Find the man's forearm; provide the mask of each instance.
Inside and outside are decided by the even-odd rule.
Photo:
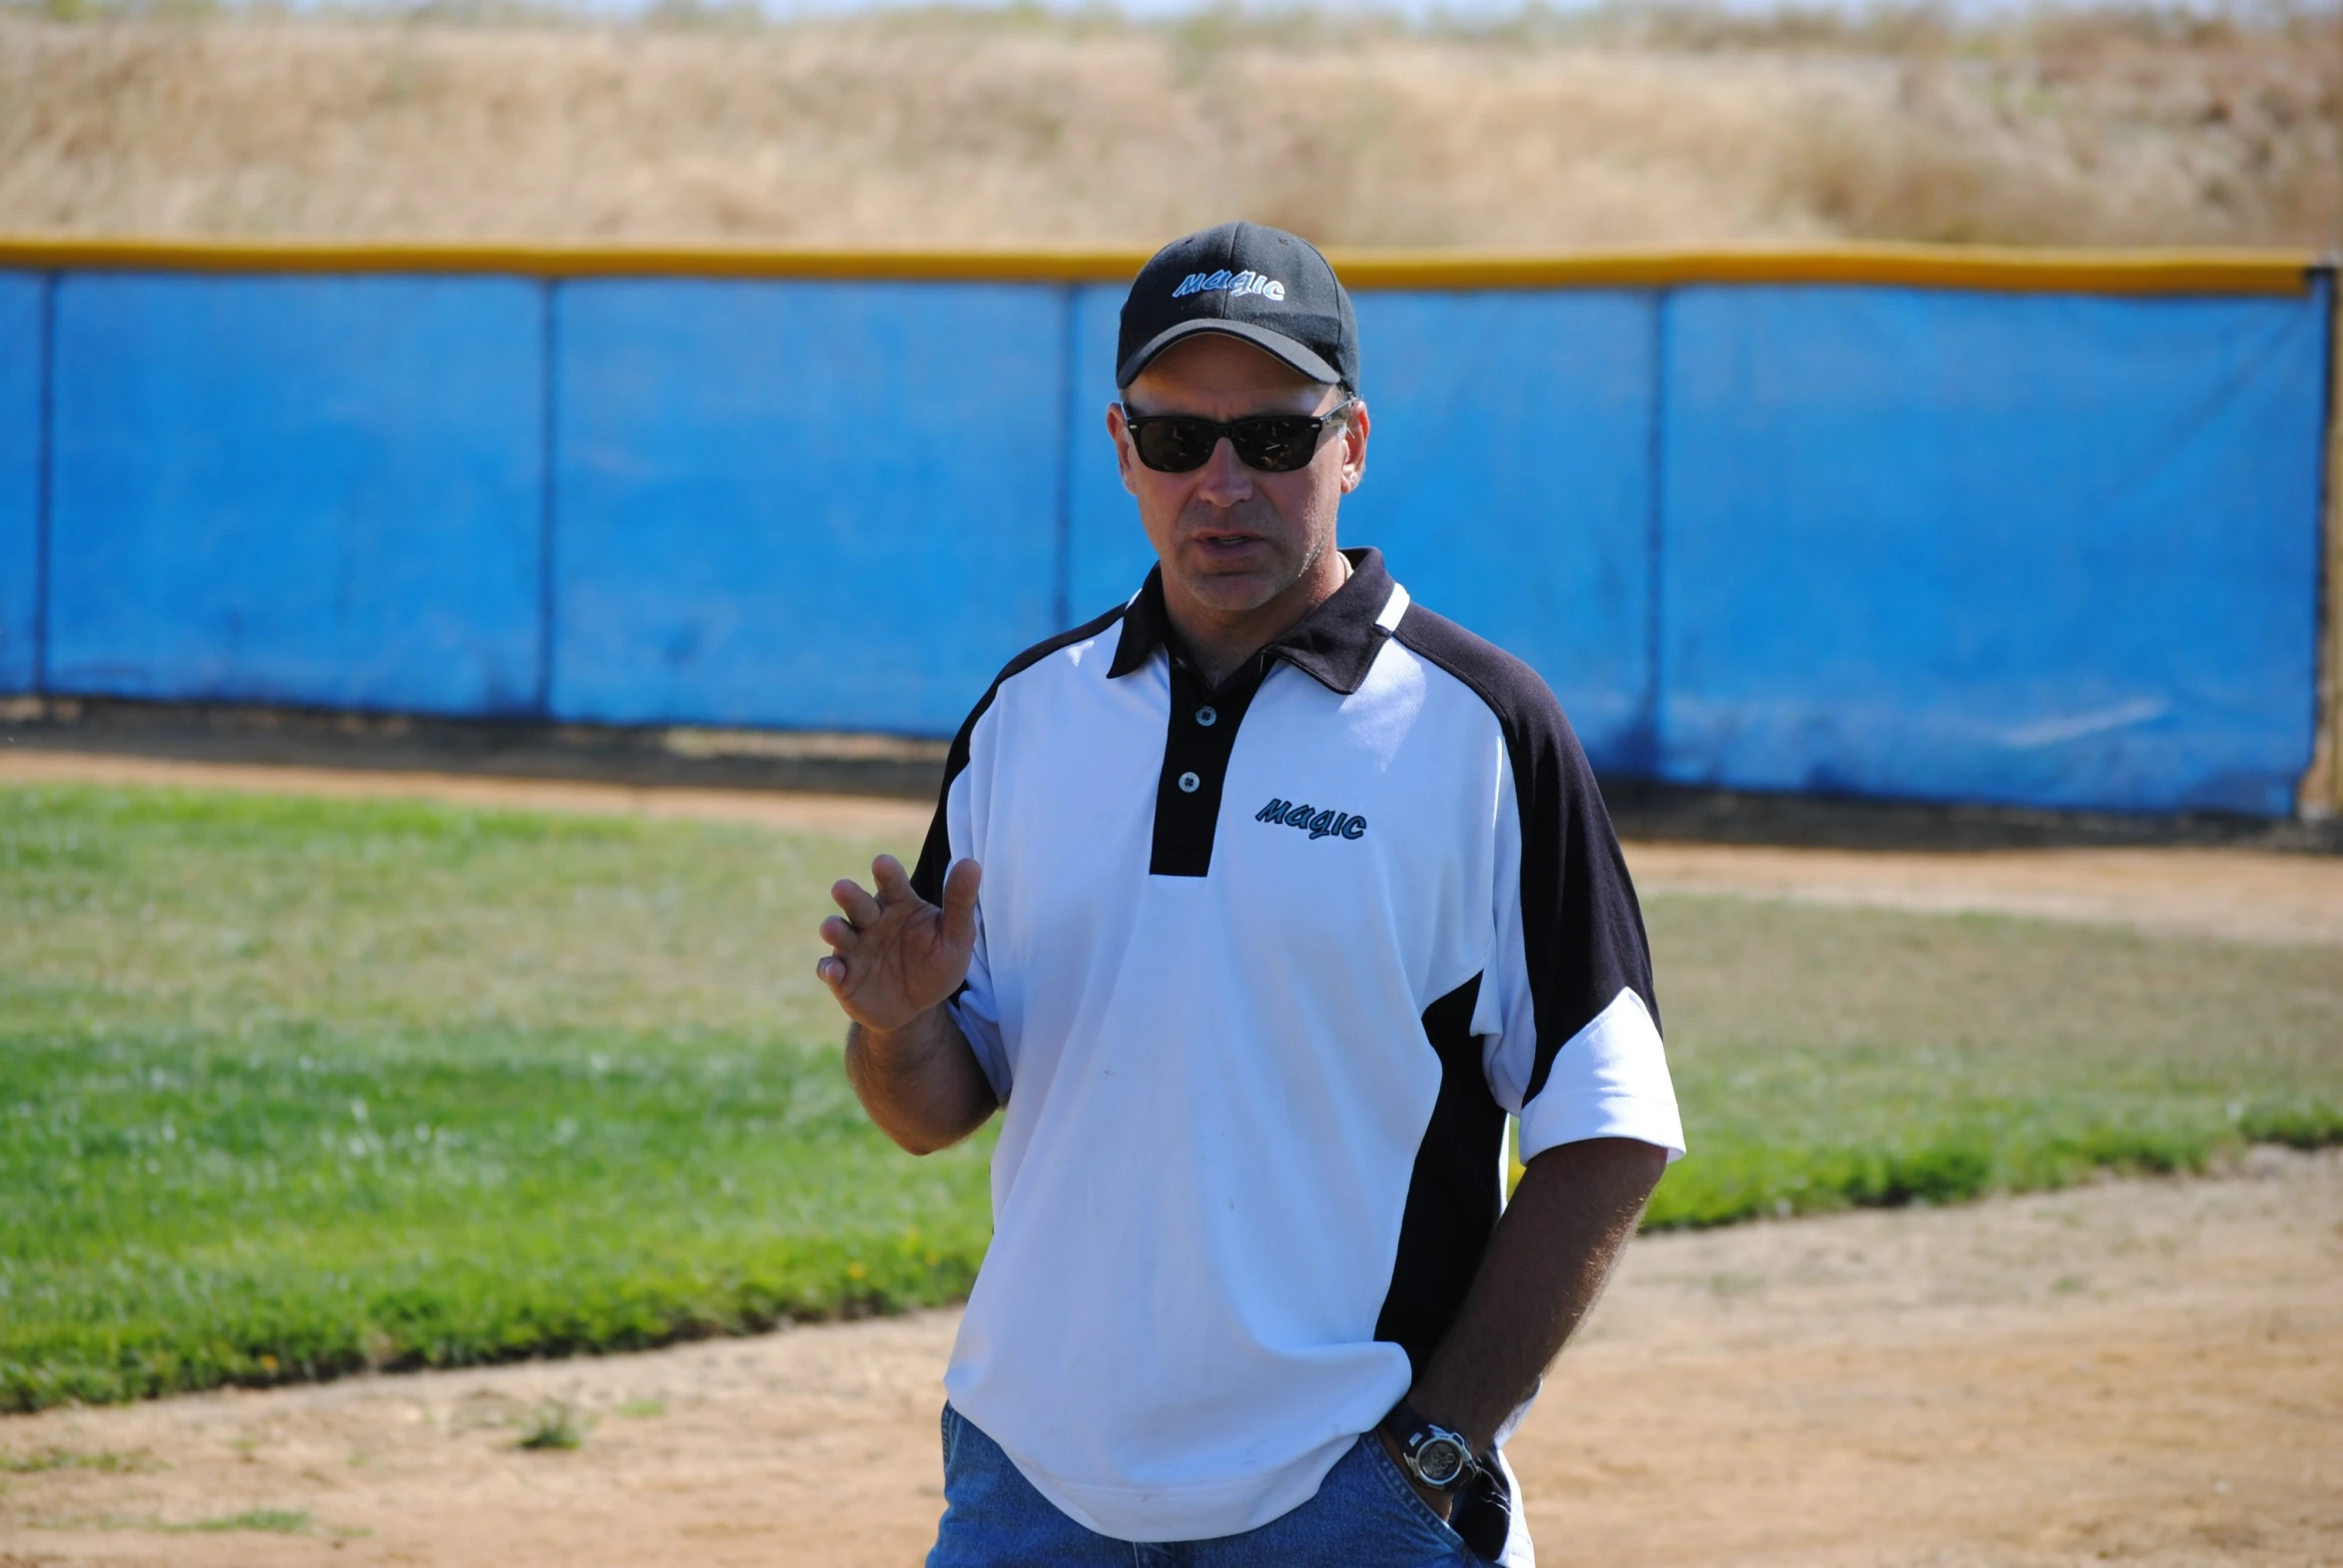
[[[1592,1305],[1665,1168],[1665,1152],[1637,1141],[1607,1139],[1559,1146],[1532,1159],[1498,1225],[1458,1315],[1409,1394],[1409,1403],[1425,1418],[1452,1427],[1485,1453],[1503,1421],[1523,1402]]]
[[[850,1023],[845,1052],[847,1074],[861,1102],[876,1125],[901,1147],[918,1156],[958,1143],[979,1128],[997,1107],[997,1100],[962,1032],[945,1007],[939,1005],[916,1017],[902,1029],[884,1032]]]

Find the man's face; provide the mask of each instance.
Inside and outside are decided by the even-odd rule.
[[[1142,523],[1161,560],[1167,596],[1216,618],[1242,618],[1271,604],[1322,565],[1335,545],[1337,504],[1363,477],[1368,426],[1365,404],[1353,401],[1339,422],[1323,431],[1311,462],[1284,473],[1254,471],[1239,460],[1224,437],[1201,467],[1185,472],[1161,472],[1142,463],[1120,407],[1109,408],[1108,424],[1117,444],[1123,481],[1138,500]],[[1206,333],[1180,342],[1155,360],[1124,393],[1134,415],[1186,414],[1223,423],[1265,414],[1322,414],[1343,400],[1339,389],[1310,382],[1272,357],[1237,339]]]

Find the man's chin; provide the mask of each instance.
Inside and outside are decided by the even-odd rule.
[[[1182,573],[1181,585],[1190,599],[1204,609],[1220,615],[1239,616],[1258,611],[1270,603],[1290,584],[1278,581],[1266,573],[1248,571],[1226,572],[1190,572]]]

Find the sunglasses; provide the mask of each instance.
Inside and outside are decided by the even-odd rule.
[[[1258,472],[1290,472],[1304,467],[1314,456],[1322,430],[1358,399],[1350,396],[1322,415],[1262,415],[1221,423],[1186,415],[1142,415],[1125,408],[1125,419],[1141,460],[1152,469],[1167,472],[1190,472],[1206,463],[1221,437],[1227,437],[1238,460]]]

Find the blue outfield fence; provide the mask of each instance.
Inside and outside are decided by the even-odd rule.
[[[542,394],[538,289],[521,280],[379,278],[195,279],[145,276],[65,276],[54,293],[46,687],[55,693],[487,714],[531,712],[540,692]]]
[[[1009,655],[1058,629],[1068,313],[1060,289],[1032,286],[841,282],[615,281],[564,285],[553,303],[553,571],[550,712],[562,720],[862,729],[949,735]]]
[[[49,267],[0,275],[0,691],[658,724],[950,732],[1008,655],[1130,593],[1152,559],[1104,432],[1121,285],[1070,277],[497,276],[479,266],[332,272],[330,259],[305,272]],[[1602,770],[1689,783],[2061,807],[2289,814],[2316,735],[2332,275],[2295,271],[2294,286],[2152,292],[1869,282],[1599,280],[1440,288],[1404,276],[1356,291],[1374,437],[1366,483],[1344,506],[1345,538],[1379,544],[1416,597],[1524,656],[1555,686]]]
[[[1672,780],[2039,804],[2286,814],[2311,753],[2316,717],[2326,322],[2324,287],[2314,300],[2127,301],[1829,289],[1690,290],[1670,303],[1663,407],[1662,771]]]

